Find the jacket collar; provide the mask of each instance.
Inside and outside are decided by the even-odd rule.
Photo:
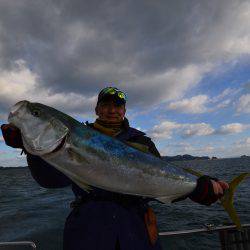
[[[124,121],[123,128],[124,128],[122,132],[118,134],[115,138],[122,141],[127,141],[134,137],[141,136],[145,135],[145,133],[134,128],[130,127],[128,119],[125,116]],[[88,123],[88,121],[87,120],[86,125],[92,128],[94,128],[93,123]]]

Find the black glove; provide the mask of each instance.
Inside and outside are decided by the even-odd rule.
[[[8,124],[5,124],[1,125],[1,128],[4,140],[5,140],[6,145],[10,146],[14,148],[23,148],[23,144],[20,130],[16,127],[14,125]]]
[[[188,196],[191,200],[200,204],[209,206],[210,205],[218,200],[222,195],[221,196],[219,195],[214,193],[213,185],[211,181],[211,180],[218,181],[218,179],[214,178],[204,175],[197,179],[197,185],[194,191],[190,194]]]

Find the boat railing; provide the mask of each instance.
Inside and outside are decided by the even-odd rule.
[[[235,225],[231,225],[225,226],[226,225],[219,226],[215,226],[212,224],[206,224],[205,223],[204,228],[194,229],[175,231],[160,232],[159,235],[163,237],[168,237],[181,236],[199,233],[209,233],[218,232],[220,241],[221,247],[222,250],[249,250],[250,248],[250,224],[243,224],[241,230],[237,230],[236,226]]]
[[[5,250],[5,249],[7,250],[7,248],[10,249],[12,248],[13,250],[18,248],[15,247],[25,247],[25,249],[34,250],[38,249],[37,248],[35,243],[31,241],[16,241],[14,242],[0,242],[0,250]]]

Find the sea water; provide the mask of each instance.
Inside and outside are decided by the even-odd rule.
[[[47,189],[41,187],[35,182],[30,173],[28,168],[5,168],[0,170],[0,242],[5,241],[20,241],[27,240],[35,242],[39,250],[62,250],[62,245],[63,229],[65,220],[71,209],[69,205],[74,198],[71,188]],[[157,202],[152,202],[151,205],[157,215],[159,232],[201,228],[206,224],[220,225],[230,223],[228,216],[221,206],[217,203],[209,207],[200,205],[187,199],[187,200],[172,204],[161,204]],[[200,160],[181,162],[175,162],[176,165],[190,167],[208,175],[213,176],[226,181],[230,181],[233,177],[243,172],[250,172],[250,158],[236,158],[234,159]],[[163,249],[200,249],[219,249],[220,245],[219,238],[217,233],[204,233],[191,236],[160,237]],[[242,223],[250,223],[250,179],[246,179],[239,187],[236,192],[235,199],[235,206]]]

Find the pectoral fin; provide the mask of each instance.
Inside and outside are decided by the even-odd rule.
[[[162,203],[168,204],[173,202],[178,199],[178,198],[183,196],[183,194],[177,194],[179,193],[171,195],[166,196],[162,196],[155,198]]]
[[[127,141],[125,143],[129,146],[134,148],[145,153],[149,153],[149,147],[145,145],[139,143]]]
[[[204,175],[204,174],[201,173],[197,171],[190,168],[183,168],[185,171],[198,177],[200,177]]]
[[[74,178],[72,178],[73,183],[74,182],[85,191],[89,193],[89,192],[93,190],[93,188],[87,184],[81,181],[77,180]]]

